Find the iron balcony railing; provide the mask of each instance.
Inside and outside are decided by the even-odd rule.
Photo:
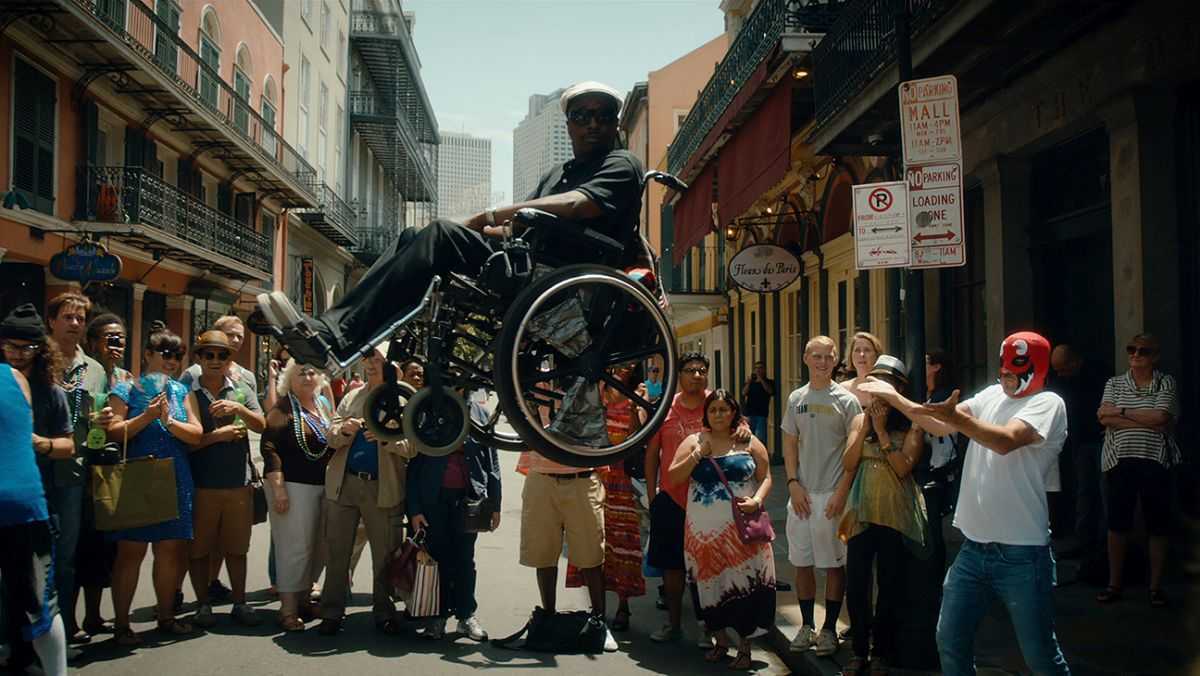
[[[668,166],[671,173],[680,173],[758,66],[779,41],[783,33],[820,30],[838,10],[840,3],[835,0],[816,2],[812,0],[760,0],[745,22],[685,119],[668,149]]]
[[[351,212],[355,214],[355,224],[354,231],[357,243],[351,247],[351,252],[368,265],[372,263],[390,247],[399,234],[398,227],[395,223],[384,224],[385,220],[380,213],[373,213],[358,200],[351,200],[349,207]]]
[[[83,221],[134,224],[150,227],[200,247],[213,255],[224,256],[267,273],[271,272],[271,242],[268,237],[205,204],[140,167],[90,166],[81,169],[84,197]]]
[[[419,57],[411,37],[410,29],[403,15],[398,14],[361,10],[351,12],[350,21],[351,38],[357,34],[371,36],[395,37],[400,39],[405,57],[419,70],[420,64]]]
[[[368,117],[386,119],[396,135],[395,139],[388,139],[382,144],[390,148],[375,152],[385,163],[390,152],[395,157],[394,170],[400,175],[408,168],[414,168],[425,190],[422,192],[436,196],[437,179],[427,146],[433,145],[421,141],[406,113],[395,100],[373,90],[351,90],[349,94],[349,105],[351,117]]]
[[[316,173],[312,166],[241,96],[223,80],[215,67],[204,61],[196,51],[179,37],[177,28],[169,25],[141,0],[59,0],[73,3],[85,9],[118,40],[131,47],[141,55],[147,67],[152,68],[171,80],[182,98],[217,117],[225,131],[248,140],[261,162],[295,178],[303,185]],[[316,195],[309,195],[315,203]]]
[[[334,243],[345,246],[353,246],[356,239],[355,230],[357,214],[333,189],[314,176],[308,181],[307,187],[316,195],[318,207],[301,211],[304,220],[320,230]]]
[[[895,21],[896,17],[896,0],[857,0],[848,5],[812,53],[816,127],[820,128],[842,110],[881,72],[896,63]],[[909,17],[910,34],[914,39],[959,0],[905,0]]]

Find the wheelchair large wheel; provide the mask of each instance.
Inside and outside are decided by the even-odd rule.
[[[418,452],[433,456],[448,455],[461,447],[470,429],[470,419],[466,402],[455,390],[443,387],[439,396],[435,396],[432,387],[423,387],[408,401],[403,418],[404,435]]]
[[[621,272],[599,265],[571,265],[555,270],[531,285],[516,298],[505,316],[496,357],[495,386],[509,423],[530,448],[559,463],[580,467],[595,467],[614,463],[631,451],[640,450],[661,425],[670,408],[677,381],[675,339],[665,312],[647,289]],[[618,442],[611,441],[606,428],[604,396],[610,388],[627,397],[646,417],[645,424]],[[659,355],[666,370],[663,396],[654,403],[637,392],[637,383],[625,385],[612,374],[617,367],[638,364]]]
[[[416,392],[414,388],[406,382],[400,381],[393,383],[385,383],[374,388],[368,393],[365,408],[366,416],[364,421],[365,427],[369,430],[380,440],[390,442],[398,442],[405,439],[403,420],[408,403]]]
[[[472,439],[484,446],[506,451],[521,451],[528,450],[529,446],[509,423],[503,409],[499,404],[499,398],[495,390],[481,390],[486,396],[486,401],[481,402],[480,410],[481,416],[471,415],[471,428],[469,433]],[[478,396],[477,393],[470,396]]]

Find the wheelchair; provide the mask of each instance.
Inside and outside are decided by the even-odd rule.
[[[432,278],[419,304],[396,317],[356,354],[331,366],[339,372],[390,340],[383,384],[368,393],[365,426],[381,440],[406,440],[420,453],[443,456],[457,450],[468,437],[481,444],[508,451],[533,450],[558,463],[585,469],[611,464],[633,452],[641,452],[667,416],[677,384],[676,345],[654,256],[649,270],[627,271],[619,267],[627,246],[649,247],[637,231],[626,233],[624,242],[536,209],[522,209],[512,220],[522,234],[506,236],[475,278],[456,273]],[[630,399],[635,410],[644,412],[645,423],[618,442],[610,441],[605,420],[604,392],[610,388]],[[659,356],[666,372],[662,397],[652,401],[613,375],[617,367],[635,365]],[[400,380],[394,362],[417,358],[425,364],[425,384],[418,390]],[[642,178],[642,190],[652,179],[681,192],[688,186],[669,173],[650,171]],[[563,259],[564,249],[594,263],[581,263]]]

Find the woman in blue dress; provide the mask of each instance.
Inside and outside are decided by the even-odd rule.
[[[129,459],[153,455],[160,458],[174,458],[179,518],[141,527],[111,532],[110,537],[117,541],[117,554],[112,577],[115,640],[122,645],[135,646],[141,641],[130,627],[130,609],[138,581],[140,567],[150,544],[154,551],[153,582],[156,594],[158,629],[171,634],[184,634],[193,631],[188,623],[175,619],[174,596],[187,570],[188,545],[193,533],[193,484],[187,459],[188,445],[198,443],[202,434],[196,402],[185,386],[166,375],[178,371],[178,362],[185,356],[181,339],[166,329],[152,333],[147,340],[141,377],[131,382],[118,383],[112,390],[108,401],[114,415],[108,427],[109,440],[127,444],[126,453]]]

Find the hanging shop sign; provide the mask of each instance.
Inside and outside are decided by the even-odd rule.
[[[302,311],[311,316],[314,310],[315,276],[313,258],[304,256],[301,260],[301,281],[302,287],[301,291],[302,307]]]
[[[894,181],[857,185],[853,186],[854,235],[856,258],[856,268],[860,270],[880,268],[905,267],[910,264],[910,228],[906,185],[904,181]]]
[[[732,280],[741,288],[751,292],[760,293],[777,292],[787,287],[799,277],[801,270],[801,263],[794,254],[780,246],[768,244],[756,244],[744,248],[733,257],[728,266],[728,272]]]
[[[943,163],[939,164],[910,165],[905,168],[912,240],[912,268],[917,269],[961,266],[965,264],[965,251],[962,182],[962,163]]]
[[[61,252],[52,256],[50,260],[50,271],[54,276],[64,280],[77,281],[83,284],[93,281],[109,281],[119,277],[122,267],[121,257],[109,253],[102,244],[91,242],[81,242],[69,246]]]

